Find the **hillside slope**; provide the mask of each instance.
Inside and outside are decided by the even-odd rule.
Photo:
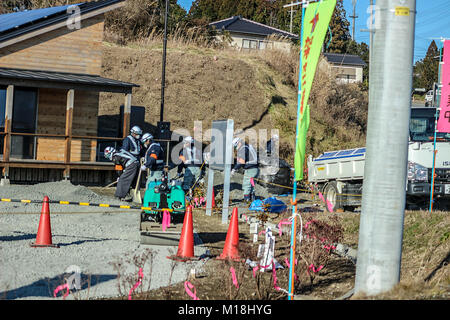
[[[280,150],[282,157],[292,163],[295,140],[297,93],[295,81],[297,68],[295,54],[289,57],[282,53],[240,53],[233,51],[169,44],[167,58],[164,120],[172,123],[171,130],[186,129],[193,134],[194,121],[202,121],[204,138],[208,139],[205,131],[210,129],[212,120],[235,119],[235,131],[266,129],[269,136],[272,129],[279,129],[282,140]],[[133,105],[146,107],[145,122],[155,127],[160,118],[162,54],[162,46],[156,43],[133,45],[123,47],[104,42],[103,76],[139,84],[140,88],[135,89],[133,96]],[[333,103],[337,104],[334,95],[343,95],[342,91],[322,76],[312,93],[312,110],[308,152],[315,155],[329,148],[339,148],[359,146],[364,142],[364,132],[350,120],[342,121],[333,118]],[[111,115],[119,113],[119,105],[123,103],[116,94],[101,94],[100,115]],[[341,106],[334,106],[335,110],[340,110]],[[347,110],[343,116],[348,116]]]

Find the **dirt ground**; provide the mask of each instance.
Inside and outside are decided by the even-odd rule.
[[[200,300],[286,300],[287,296],[289,270],[285,258],[289,262],[290,236],[276,233],[275,258],[285,269],[276,269],[276,275],[270,271],[262,272],[257,271],[254,276],[252,270],[243,260],[249,259],[256,261],[258,245],[264,242],[264,235],[259,236],[258,243],[253,243],[253,237],[249,232],[249,225],[241,219],[239,223],[239,253],[242,261],[225,261],[216,259],[223,251],[228,230],[228,224],[222,224],[220,211],[215,212],[210,216],[206,216],[204,209],[196,209],[193,214],[194,228],[210,251],[211,258],[207,261],[203,271],[188,279],[195,288],[192,290]],[[435,300],[448,299],[450,295],[450,280],[448,262],[449,243],[448,238],[448,212],[435,212],[432,218],[427,212],[405,212],[405,230],[401,281],[391,292],[375,297],[350,296],[350,299],[425,300],[431,299]],[[347,295],[354,286],[356,266],[352,261],[331,251],[322,270],[309,279],[305,270],[295,269],[300,281],[295,282],[295,300],[323,300],[348,299]],[[337,221],[343,232],[341,242],[351,247],[357,248],[359,220],[359,212],[328,213],[321,208],[314,210],[313,202],[309,194],[302,194],[304,213],[302,214],[304,222],[315,218],[324,221]],[[176,285],[140,294],[135,299],[164,300],[188,300],[192,299],[186,292],[185,283],[180,283]],[[275,224],[291,215],[289,211],[282,214],[269,214],[268,222]],[[235,269],[238,286],[234,285],[232,280],[231,267]],[[240,212],[249,217],[255,217],[256,213]],[[276,284],[280,289],[275,289],[274,276],[276,276]]]

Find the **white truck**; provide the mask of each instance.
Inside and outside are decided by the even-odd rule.
[[[314,159],[309,155],[308,160],[308,182],[315,184],[323,194],[323,196],[333,204],[335,210],[342,209],[351,211],[361,205],[363,180],[366,148],[358,148],[354,149],[326,152]],[[407,195],[407,207],[411,208],[424,207],[429,204],[432,179],[436,108],[412,108],[411,113],[409,146],[408,153],[408,171],[406,191]],[[434,191],[434,198],[450,198],[450,133],[436,133],[436,149]]]

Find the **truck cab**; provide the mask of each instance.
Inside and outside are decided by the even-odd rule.
[[[435,175],[433,196],[440,198],[450,198],[450,133],[436,133],[436,147],[434,146],[435,132],[436,112],[438,112],[436,108],[414,108],[411,110],[410,131],[408,156],[407,199],[407,203],[414,204],[420,204],[424,202],[429,202],[432,181],[433,169],[433,162],[435,167],[434,172]],[[434,160],[434,153],[436,149],[436,156]]]
[[[436,147],[435,143],[435,125],[437,108],[411,108],[410,128],[408,151],[408,165],[406,190],[408,207],[423,207],[429,204],[433,172],[433,166],[435,176],[433,198],[450,199],[450,133],[436,133]],[[308,179],[310,183],[314,184],[333,205],[335,209],[351,210],[361,205],[364,176],[365,148],[349,149],[326,152],[314,159],[310,156],[308,160]],[[433,157],[436,149],[436,158]]]

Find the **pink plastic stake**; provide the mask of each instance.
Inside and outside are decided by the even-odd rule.
[[[256,275],[256,271],[260,268],[257,266],[255,267],[254,267],[252,271],[253,271],[253,276],[255,279]]]
[[[328,210],[331,212],[333,212],[333,208],[334,208],[333,204],[328,200],[326,202]]]
[[[138,273],[139,277],[137,282],[129,292],[128,299],[128,300],[132,300],[132,298],[131,296],[134,291],[142,282],[143,276],[143,272],[142,268],[140,268]]]
[[[324,197],[322,193],[319,191],[319,199],[323,201],[324,202],[326,202]]]
[[[252,187],[255,187],[255,183],[253,178],[250,178],[250,180]]]
[[[165,232],[167,227],[167,214],[165,210],[163,213],[162,224],[162,228],[163,232]]]
[[[278,292],[281,288],[277,285],[277,281],[276,270],[275,265],[273,262],[272,265],[273,279],[274,283],[274,287]]]
[[[54,297],[56,298],[58,292],[63,290],[65,289],[67,290],[63,297],[64,297],[64,300],[69,294],[69,286],[66,282],[66,284],[58,286],[54,291]]]
[[[170,212],[167,211],[166,214],[166,223],[167,227],[170,227],[171,223],[171,216]]]
[[[239,286],[236,275],[235,270],[233,267],[230,267],[230,271],[232,275],[232,279],[233,283],[238,290],[239,288]]]
[[[199,300],[199,299],[196,295],[196,290],[194,286],[194,285],[187,281],[186,280],[184,284],[186,292],[193,300]],[[194,292],[190,291],[193,289],[194,289]]]

